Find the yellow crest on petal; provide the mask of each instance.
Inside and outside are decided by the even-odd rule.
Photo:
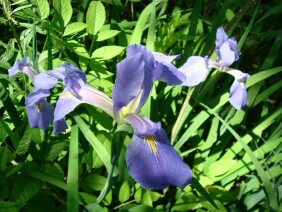
[[[157,146],[155,140],[153,136],[149,136],[145,137],[145,139],[148,143],[151,149],[156,156],[157,152]]]

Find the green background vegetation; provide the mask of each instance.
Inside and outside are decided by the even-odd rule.
[[[114,0],[93,1],[89,0],[28,0],[11,1],[1,0],[0,25],[1,30],[0,39],[0,211],[113,211],[282,211],[282,175],[281,159],[282,109],[281,105],[282,39],[282,1],[277,0],[263,1],[252,0],[178,1],[158,0],[152,1],[131,0],[126,1]],[[7,71],[17,59],[29,56],[33,67],[40,73],[58,67],[62,61],[69,61],[87,73],[88,84],[104,92],[110,96],[115,77],[116,65],[125,55],[124,48],[133,43],[144,44],[148,49],[169,54],[181,54],[181,59],[174,63],[178,68],[192,55],[208,56],[215,59],[215,35],[217,28],[223,26],[228,35],[236,37],[241,53],[240,60],[232,66],[251,75],[247,82],[249,105],[242,110],[236,111],[228,102],[229,91],[233,77],[213,71],[206,81],[194,88],[168,86],[161,82],[155,83],[151,95],[141,112],[155,121],[160,121],[173,145],[193,171],[194,176],[207,191],[219,209],[217,209],[193,187],[189,186],[182,190],[173,187],[160,191],[152,191],[143,189],[129,176],[124,159],[126,147],[132,136],[114,132],[116,125],[108,116],[99,110],[88,105],[82,105],[67,117],[69,130],[55,138],[52,134],[52,126],[45,133],[37,129],[31,129],[28,124],[24,102],[27,95],[33,88],[30,80],[21,73],[9,79]],[[54,104],[62,89],[59,85],[53,92],[49,102]],[[113,161],[113,157],[120,152],[119,160]]]

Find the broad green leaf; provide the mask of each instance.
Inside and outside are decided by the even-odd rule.
[[[98,1],[92,1],[89,6],[86,16],[86,29],[89,35],[93,36],[96,35],[101,28],[105,22],[106,18],[105,11],[105,9],[102,3]]]
[[[78,22],[74,22],[66,26],[66,28],[65,28],[63,36],[65,36],[77,33],[85,29],[86,28],[86,24],[84,23]]]
[[[5,52],[0,55],[0,62],[3,63],[1,62],[6,62],[12,58],[13,57],[15,48],[14,49],[14,44],[16,40],[14,39],[10,39],[6,47],[6,48]]]
[[[71,5],[71,1],[69,0],[54,0],[53,3],[56,13],[56,15],[58,15],[63,23],[63,26],[66,26],[69,22],[72,16],[73,10]]]
[[[21,203],[17,201],[12,202],[8,201],[10,202],[0,200],[0,211],[3,212],[18,212],[20,210],[21,204]]]
[[[32,0],[33,3],[37,6],[36,10],[41,19],[42,20],[46,19],[49,15],[49,9],[50,11],[48,0]]]
[[[231,9],[227,9],[226,14],[225,16],[228,22],[232,20],[235,15],[233,11]]]
[[[106,182],[106,178],[100,175],[96,174],[90,174],[88,175],[80,181],[80,186],[83,190],[88,192],[93,191],[101,191],[104,187]]]
[[[95,58],[97,60],[107,60],[111,59],[116,56],[120,54],[124,49],[124,47],[118,46],[105,46],[95,50],[92,55],[91,58],[93,59]]]
[[[123,203],[127,201],[130,197],[130,187],[127,181],[123,182],[123,183],[120,188],[118,197],[120,202]]]
[[[66,141],[63,141],[59,142],[53,142],[50,144],[48,146],[47,152],[48,152],[46,157],[45,159],[49,161],[53,161],[53,160],[57,159],[57,158],[62,152],[65,148],[67,144],[66,145]]]
[[[28,126],[25,131],[16,149],[16,154],[21,155],[25,154],[27,151],[29,147],[31,141],[32,135],[32,129]]]
[[[16,179],[15,180],[11,193],[11,199],[14,200],[21,202],[23,204],[28,201],[31,197],[38,193],[41,188],[41,183],[39,180],[31,178],[25,176],[21,176]]]
[[[96,41],[103,41],[113,37],[120,33],[120,31],[116,30],[104,30],[106,31],[102,31],[97,34],[97,38]]]
[[[15,158],[15,155],[11,152],[7,146],[1,146],[0,149],[0,170],[1,172],[5,171],[7,164]]]
[[[84,44],[81,43],[75,40],[70,40],[65,43],[67,48],[69,49],[78,55],[88,59],[89,57],[88,51],[87,50],[84,45]]]

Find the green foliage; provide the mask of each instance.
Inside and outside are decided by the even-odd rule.
[[[213,1],[134,1],[106,0],[96,1],[44,0],[18,1],[0,0],[1,9],[0,24],[2,30],[0,45],[0,211],[96,211],[282,211],[281,179],[282,171],[281,157],[282,131],[281,88],[282,64],[279,56],[282,45],[281,15],[282,7],[281,1],[245,1],[241,0]],[[33,88],[30,80],[21,73],[9,79],[7,70],[13,65],[16,60],[25,57],[33,58],[31,63],[39,73],[49,69],[58,68],[62,61],[69,61],[85,71],[89,84],[110,96],[115,77],[116,65],[125,56],[124,49],[131,43],[141,43],[151,50],[171,54],[181,54],[181,58],[174,63],[178,68],[192,55],[207,55],[211,58],[215,58],[214,46],[216,29],[220,26],[224,27],[228,34],[236,37],[242,52],[240,59],[235,65],[251,75],[247,82],[249,105],[238,112],[228,104],[229,89],[233,78],[213,71],[206,81],[194,88],[176,87],[167,86],[161,82],[154,84],[150,97],[142,110],[143,114],[155,121],[160,121],[175,148],[183,158],[184,162],[192,168],[194,180],[191,186],[181,189],[170,187],[162,191],[145,190],[130,177],[125,164],[126,147],[130,141],[130,136],[125,136],[124,131],[131,133],[131,129],[122,125],[114,132],[116,125],[108,116],[97,109],[83,104],[67,117],[68,131],[56,137],[52,134],[52,126],[45,132],[30,128],[25,110],[25,97]],[[59,86],[50,98],[50,103],[55,104],[55,98],[62,92]]]

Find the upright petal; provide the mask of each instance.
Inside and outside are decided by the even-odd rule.
[[[166,82],[169,85],[180,85],[184,80],[185,82],[185,75],[181,72],[171,63],[174,59],[178,59],[180,55],[176,55],[168,56],[161,53],[156,52],[154,53],[153,53],[155,61],[155,67],[153,73],[153,81],[159,80],[162,81]]]
[[[23,59],[19,61],[19,60],[15,62],[13,66],[9,69],[8,70],[9,77],[11,77],[17,73],[21,71],[26,74],[26,75],[32,79],[34,78],[34,77],[37,73],[28,65],[29,61],[29,58],[27,57],[25,58],[21,58]]]
[[[154,66],[152,53],[147,50],[143,47],[135,44],[127,47],[127,58],[126,58],[117,64],[117,71],[115,83],[112,93],[113,103],[113,107],[114,115],[118,121],[120,118],[120,113],[123,108],[126,113],[130,112],[134,113],[138,112],[145,102],[150,92],[152,85],[153,74],[152,74]]]
[[[179,71],[185,74],[186,78],[182,85],[187,86],[195,86],[205,80],[208,74],[208,66],[207,68],[208,59],[206,56],[205,58],[198,56],[190,56],[187,61],[183,66],[179,68]]]
[[[237,48],[237,42],[235,38],[233,37],[228,39],[228,38],[223,28],[219,28],[217,31],[216,36],[216,51],[218,59],[222,67],[227,67],[231,65],[231,64],[239,59],[239,56],[240,54]]]
[[[173,148],[169,142],[167,137],[163,129],[159,129],[161,130],[156,131],[154,135],[143,137],[139,137],[134,135],[131,141],[128,146],[126,153],[126,160],[129,172],[132,177],[143,187],[147,189],[163,189],[170,185],[173,185],[178,187],[183,188],[192,181],[192,172],[188,166],[184,163],[179,155]]]
[[[219,49],[223,44],[224,43],[228,40],[228,36],[227,35],[222,27],[221,27],[217,29],[216,36],[216,49]]]

